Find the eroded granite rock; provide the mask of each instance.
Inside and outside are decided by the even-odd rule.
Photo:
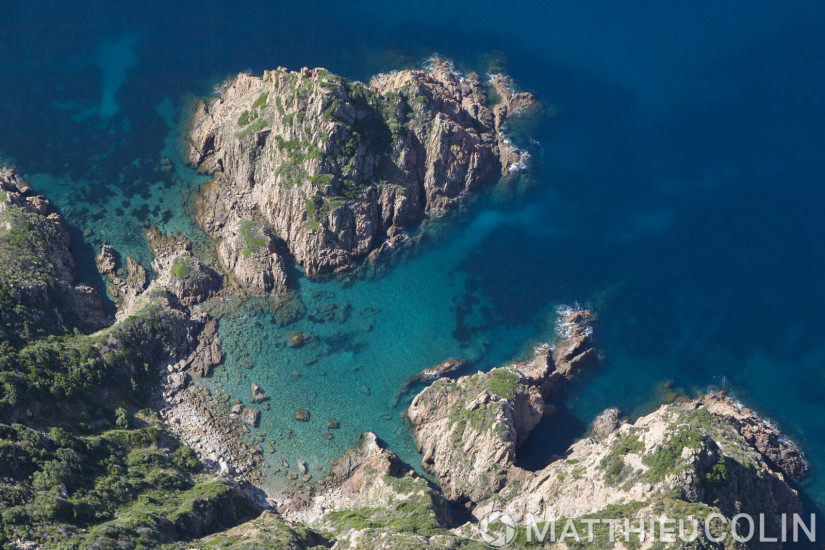
[[[602,412],[594,421],[590,431],[590,436],[599,441],[603,441],[609,437],[612,433],[618,429],[620,425],[619,414],[619,409],[611,408]]]
[[[447,498],[451,500],[478,502],[491,496],[504,485],[508,471],[515,462],[516,450],[527,438],[540,420],[554,410],[545,402],[564,381],[571,377],[589,360],[596,357],[590,343],[592,331],[586,323],[593,319],[592,313],[583,310],[563,317],[560,322],[571,324],[571,330],[555,349],[545,345],[535,348],[532,360],[456,379],[441,378],[415,397],[408,410],[418,450],[423,453],[422,466],[436,476]]]
[[[348,269],[384,243],[404,241],[403,227],[429,212],[447,210],[466,192],[522,166],[527,158],[504,135],[508,118],[530,109],[535,103],[531,94],[513,92],[509,79],[497,75],[490,80],[498,101],[493,105],[476,75],[460,75],[444,60],[434,59],[429,70],[408,70],[374,78],[369,85],[348,81],[321,68],[290,73],[284,69],[266,71],[261,78],[242,73],[224,86],[218,98],[197,105],[191,124],[189,158],[199,169],[214,176],[196,201],[197,222],[217,242],[221,262],[233,273],[244,288],[258,295],[286,289],[285,254],[291,254],[310,276]]]
[[[412,548],[429,548],[441,538],[455,542],[460,540],[445,530],[452,525],[452,518],[446,502],[440,494],[429,487],[425,480],[403,466],[394,453],[382,447],[374,433],[368,432],[361,436],[354,446],[330,464],[331,473],[325,483],[325,489],[310,500],[302,498],[294,498],[278,507],[278,511],[289,521],[300,522],[322,532],[335,533],[334,548],[397,548],[406,546]]]
[[[726,415],[728,407],[735,408],[735,404],[718,395],[710,395],[691,402],[666,405],[633,423],[624,424],[603,440],[585,438],[573,444],[564,456],[538,471],[530,472],[514,467],[508,473],[507,482],[494,498],[479,503],[472,513],[480,519],[494,510],[506,510],[518,524],[529,514],[539,518],[551,513],[556,517],[577,518],[590,514],[600,517],[656,517],[660,514],[681,518],[692,515],[700,518],[718,512],[728,519],[741,512],[756,518],[765,513],[766,535],[775,537],[781,532],[782,515],[802,511],[798,494],[787,483],[787,479],[765,459],[768,455],[741,437],[730,417]],[[721,415],[711,410],[726,408]],[[782,545],[768,545],[759,547],[778,548]]]
[[[220,276],[213,270],[205,265],[192,254],[191,243],[185,237],[174,237],[162,235],[155,229],[150,229],[145,236],[154,255],[152,267],[156,274],[160,285],[167,288],[175,294],[184,305],[190,306],[200,303],[213,296],[220,290],[222,282]]]
[[[94,285],[77,282],[75,262],[71,252],[71,241],[60,216],[52,211],[47,199],[34,193],[33,189],[12,169],[2,168],[0,172],[0,300],[5,304],[0,309],[0,339],[22,334],[26,339],[45,334],[58,334],[77,327],[85,331],[93,331],[109,323]]]
[[[775,470],[781,471],[788,480],[796,480],[807,472],[808,465],[801,452],[792,441],[785,439],[777,428],[763,419],[755,412],[720,394],[709,394],[696,402],[696,406],[701,406],[716,415],[723,416],[749,444],[762,454],[765,461]]]

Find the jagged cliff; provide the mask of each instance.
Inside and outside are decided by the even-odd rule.
[[[33,338],[49,334],[63,333],[76,327],[86,331],[104,327],[106,321],[101,302],[92,285],[76,282],[76,267],[70,248],[71,243],[60,216],[52,211],[48,199],[34,192],[32,188],[11,169],[0,169],[0,339]]]
[[[189,159],[201,170],[215,176],[195,202],[198,224],[217,241],[220,260],[247,290],[259,294],[282,290],[287,286],[284,255],[291,254],[310,276],[347,269],[375,250],[404,239],[403,228],[428,212],[448,209],[464,193],[478,187],[489,178],[502,176],[527,159],[504,135],[508,118],[531,108],[535,102],[531,94],[513,92],[508,78],[496,75],[490,81],[494,102],[476,76],[458,74],[448,63],[435,58],[429,70],[409,70],[376,77],[367,85],[346,80],[323,69],[290,72],[282,68],[265,72],[262,78],[242,73],[226,85],[217,98],[199,104],[193,116],[190,138]]]
[[[560,319],[565,337],[556,348],[537,347],[532,360],[453,380],[441,379],[417,395],[408,412],[418,446],[423,454],[422,466],[436,476],[447,499],[466,506],[479,521],[495,512],[506,512],[517,524],[526,522],[528,513],[536,518],[633,518],[666,517],[704,519],[716,512],[729,519],[737,514],[766,515],[765,532],[770,538],[782,532],[782,515],[801,511],[800,499],[788,483],[805,473],[806,463],[796,447],[753,412],[718,394],[666,405],[633,423],[620,423],[617,409],[608,409],[594,421],[590,436],[577,442],[543,469],[531,472],[516,466],[517,450],[544,415],[553,414],[552,393],[593,358],[589,312],[573,312]],[[479,532],[468,524],[453,530],[456,534],[476,538]]]
[[[472,463],[455,459],[462,451],[475,453],[486,446],[500,449],[501,427],[512,421],[505,408],[493,410],[494,420],[473,430],[473,448],[451,440],[458,453],[444,458],[452,461],[453,479],[442,481],[443,495],[406,467],[370,433],[331,465],[334,481],[309,501],[300,496],[246,524],[189,544],[191,548],[269,547],[285,548],[384,549],[405,548],[472,549],[489,547],[480,526],[494,512],[505,513],[513,519],[517,534],[508,548],[782,548],[779,542],[743,544],[733,540],[726,525],[736,514],[764,515],[764,536],[780,537],[784,513],[790,533],[790,515],[801,510],[800,500],[781,471],[798,471],[806,465],[792,445],[774,437],[774,430],[753,413],[721,395],[709,395],[669,405],[631,423],[620,423],[616,409],[608,410],[597,418],[590,436],[573,444],[565,454],[535,473],[516,467],[508,454],[488,454],[486,458],[505,474],[503,485],[489,492],[483,472],[489,472],[477,457]],[[703,522],[718,513],[707,533],[700,527],[693,542],[670,541],[648,529],[645,541],[631,533],[626,544],[623,519],[632,522],[668,519]],[[758,426],[762,438],[775,441],[770,448],[786,457],[775,469],[767,460],[765,452],[748,442],[754,431],[738,429],[742,425]],[[558,528],[543,544],[526,540],[530,516],[540,521],[555,518]],[[479,502],[468,501],[473,520],[469,521],[444,499],[450,490],[456,496],[461,486]],[[606,524],[588,526],[587,521],[601,518],[617,522],[612,540]],[[558,542],[569,519],[579,538],[566,537],[568,542]],[[719,537],[727,530],[729,535],[720,541],[709,540],[708,534]],[[463,487],[455,478],[469,479]]]

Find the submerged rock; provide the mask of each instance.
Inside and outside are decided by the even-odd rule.
[[[250,385],[250,391],[252,399],[257,403],[261,403],[269,399],[266,393],[256,383],[252,382]]]
[[[290,347],[296,348],[302,346],[304,343],[304,334],[299,331],[294,331],[289,333],[287,342]]]
[[[310,420],[309,419],[310,415],[308,410],[304,409],[296,409],[295,415],[295,419],[302,422],[306,422]]]
[[[253,407],[245,407],[241,415],[241,418],[244,423],[248,425],[253,427],[257,427],[260,417],[260,411]]]
[[[333,419],[329,418],[326,419],[326,424],[328,429],[338,429],[339,427],[339,422]]]

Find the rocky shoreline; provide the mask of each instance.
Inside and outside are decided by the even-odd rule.
[[[251,406],[209,389],[202,383],[224,359],[216,318],[234,294],[268,297],[284,309],[283,316],[325,314],[294,303],[286,268],[293,259],[310,276],[345,271],[406,237],[405,226],[428,215],[456,207],[462,195],[522,167],[528,157],[504,137],[508,119],[534,107],[532,95],[513,91],[507,77],[494,76],[489,83],[499,101],[493,105],[477,76],[458,74],[447,62],[435,59],[429,69],[378,76],[367,85],[347,81],[320,69],[266,71],[261,79],[243,73],[228,83],[219,97],[199,105],[194,115],[189,153],[193,164],[214,177],[197,200],[197,222],[214,240],[220,265],[212,269],[194,255],[190,241],[151,229],[144,235],[154,256],[152,279],[141,265],[103,244],[96,264],[118,306],[114,321],[106,318],[94,288],[77,282],[69,238],[57,213],[11,170],[0,170],[0,231],[15,232],[3,259],[19,267],[4,277],[2,291],[19,307],[2,311],[0,337],[23,341],[34,336],[66,335],[71,325],[90,332],[83,353],[108,353],[106,365],[125,360],[121,375],[137,389],[140,371],[152,369],[153,405],[165,423],[231,495],[232,507],[242,498],[266,513],[230,537],[258,537],[265,522],[268,543],[301,548],[319,545],[336,548],[469,547],[480,544],[477,524],[492,512],[505,511],[518,522],[550,512],[572,519],[610,510],[635,518],[647,513],[720,514],[727,519],[742,511],[767,514],[770,534],[782,528],[783,514],[801,511],[801,500],[790,484],[804,475],[808,465],[798,449],[755,413],[718,393],[667,404],[633,422],[621,422],[619,410],[609,408],[596,418],[590,433],[542,468],[532,472],[517,465],[518,452],[540,422],[555,413],[554,400],[567,383],[599,360],[594,337],[595,314],[589,310],[564,311],[557,323],[558,342],[537,346],[528,360],[452,379],[462,362],[454,358],[419,373],[401,385],[397,398],[418,384],[426,384],[406,410],[423,469],[437,481],[436,487],[405,465],[371,433],[366,433],[322,475],[303,462],[267,464],[277,442],[265,434],[246,437],[278,390],[250,385]],[[208,534],[204,519],[187,511],[176,530],[192,538]],[[40,415],[43,403],[13,408],[9,420]],[[129,428],[129,411],[116,412],[115,427],[122,432]],[[272,474],[284,480],[277,492],[263,493]],[[299,408],[295,418],[300,422],[309,414]],[[230,535],[217,533],[208,545]]]

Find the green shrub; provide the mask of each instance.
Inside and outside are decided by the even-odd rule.
[[[123,407],[118,407],[115,411],[115,425],[118,429],[125,430],[130,427],[130,417],[127,411]]]
[[[485,384],[485,388],[492,393],[502,398],[510,400],[514,398],[518,388],[518,377],[512,372],[505,368],[500,368],[490,371],[489,376]]]
[[[262,92],[252,105],[252,109],[257,109],[265,107],[267,102],[268,92],[264,91],[266,92]]]
[[[623,481],[631,473],[630,468],[625,462],[623,457],[628,454],[641,452],[644,448],[644,443],[633,434],[629,434],[620,438],[614,445],[611,450],[600,462],[599,466],[604,472],[603,476],[605,481],[608,485],[615,485]]]
[[[651,452],[650,454],[644,457],[644,461],[649,467],[647,474],[648,480],[652,483],[657,483],[675,471],[684,447],[697,448],[701,445],[702,435],[699,431],[693,428],[685,428],[672,435],[665,444]]]
[[[183,278],[187,274],[188,268],[192,261],[192,258],[186,255],[183,255],[176,257],[172,264],[170,271],[171,276],[175,278]]]
[[[194,450],[189,447],[181,446],[172,453],[171,456],[172,463],[182,470],[193,473],[201,470],[201,464]]]

